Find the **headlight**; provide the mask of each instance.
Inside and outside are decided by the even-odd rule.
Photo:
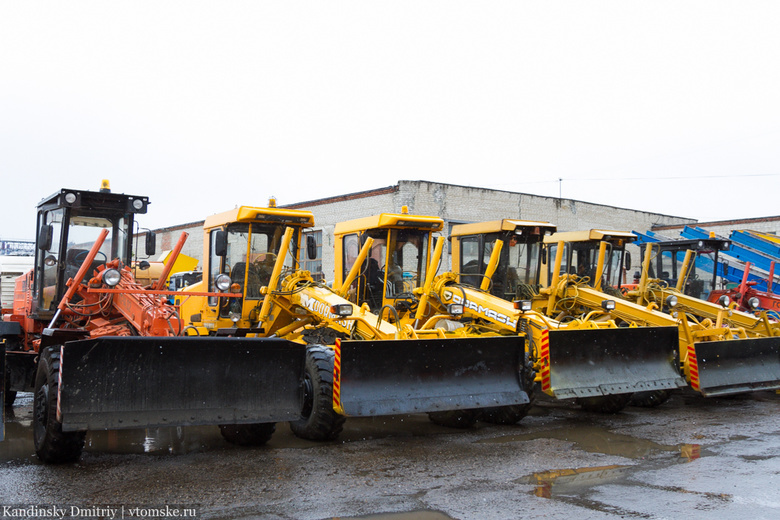
[[[756,297],[750,297],[748,301],[748,305],[753,309],[758,309],[760,305],[760,299]]]
[[[111,287],[116,286],[120,282],[121,278],[121,274],[118,270],[114,269],[108,269],[103,272],[102,280],[105,284]]]
[[[236,323],[241,320],[242,314],[242,307],[238,300],[232,302],[230,307],[229,316],[230,320],[234,323]]]
[[[669,308],[673,308],[677,306],[678,304],[678,299],[675,295],[671,295],[666,298],[665,302],[666,304]]]
[[[72,204],[76,202],[77,198],[75,194],[71,192],[69,192],[65,194],[65,202],[68,204]]]
[[[730,299],[727,295],[723,295],[719,298],[718,303],[722,306],[727,308],[730,304]]]
[[[513,302],[514,306],[514,308],[521,311],[522,312],[526,312],[531,311],[532,307],[532,301],[530,300],[517,300]]]
[[[463,315],[464,311],[464,307],[463,304],[459,304],[453,303],[447,306],[448,314],[452,316],[459,316]]]
[[[611,311],[615,309],[615,301],[613,300],[603,300],[601,303],[602,308],[607,311]]]
[[[215,285],[218,290],[223,292],[228,290],[231,284],[231,280],[229,276],[225,274],[221,274],[216,277],[215,281]]]
[[[142,199],[134,199],[132,203],[133,207],[137,210],[141,210],[142,209],[144,204]]]
[[[338,304],[336,305],[332,305],[330,308],[331,313],[339,317],[347,317],[352,315],[353,308],[351,304]]]

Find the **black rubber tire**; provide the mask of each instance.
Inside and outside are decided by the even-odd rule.
[[[577,399],[577,402],[585,411],[609,414],[617,413],[624,409],[629,403],[633,394],[627,393],[625,394],[616,394],[583,398]]]
[[[49,464],[60,464],[77,462],[83,450],[86,432],[63,432],[61,423],[56,420],[56,406],[58,390],[59,370],[59,347],[46,348],[41,352],[37,370],[34,399],[33,420],[34,445],[37,456],[43,462]]]
[[[465,410],[454,410],[428,413],[429,419],[434,423],[438,425],[453,428],[465,429],[473,426],[480,417],[482,411],[474,409],[469,409]]]
[[[480,419],[490,424],[510,425],[515,424],[525,417],[533,406],[535,401],[534,383],[535,375],[533,368],[533,364],[526,355],[524,363],[523,381],[523,385],[529,398],[529,403],[525,404],[486,408],[482,412]]]
[[[332,440],[338,437],[343,428],[346,418],[333,411],[333,379],[334,351],[330,348],[319,345],[311,345],[307,349],[304,377],[304,401],[300,419],[289,423],[292,431],[297,437],[309,440],[320,441]]]
[[[261,446],[267,443],[271,439],[276,427],[276,423],[259,423],[255,424],[243,424],[221,425],[219,427],[223,438],[230,443],[242,446]]]
[[[655,390],[653,391],[637,392],[633,394],[630,405],[634,406],[650,408],[659,406],[668,400],[671,396],[671,391],[667,390]]]
[[[9,407],[13,406],[16,398],[17,392],[9,389],[10,383],[8,375],[6,374],[5,382],[4,395],[4,404]]]

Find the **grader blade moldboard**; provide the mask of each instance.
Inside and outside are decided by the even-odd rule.
[[[293,420],[300,417],[302,401],[302,378],[305,360],[305,346],[277,339],[243,338],[172,338],[107,337],[66,343],[62,348],[60,400],[64,431],[136,428],[178,425],[236,424],[259,423]]]
[[[375,416],[478,408],[529,403],[529,398],[522,382],[533,378],[523,378],[524,362],[524,339],[518,336],[500,337],[377,341],[342,341],[336,353],[335,368],[336,381],[334,399],[341,407],[345,414],[353,416]]]
[[[685,381],[679,372],[678,327],[642,327],[630,328],[564,330],[551,330],[549,334],[549,356],[545,361],[545,353],[542,347],[542,389],[558,398],[576,398],[685,387]],[[549,363],[549,373],[544,365]]]
[[[691,377],[691,386],[699,391],[706,396],[726,395],[751,392],[761,390],[771,390],[780,389],[780,337],[768,337],[766,338],[757,338],[694,343],[695,358],[688,361]]]

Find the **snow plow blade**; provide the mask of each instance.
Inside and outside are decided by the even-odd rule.
[[[692,361],[689,353],[689,364],[692,388],[707,396],[725,395],[752,392],[762,390],[773,390],[780,389],[780,337],[768,337],[766,338],[757,338],[694,343],[695,357]]]
[[[262,423],[293,420],[300,416],[302,400],[302,379],[305,357],[305,346],[283,340],[251,338],[177,338],[106,337],[97,339],[67,342],[61,347],[60,388],[59,402],[64,431],[138,428],[193,425]]]
[[[524,338],[517,336],[499,337],[369,341],[342,341],[336,348],[334,364],[334,408],[344,414],[351,416],[375,416],[478,408],[529,403],[529,396],[522,382],[533,378],[523,378],[524,364]]]
[[[678,327],[640,327],[630,328],[564,330],[551,330],[549,334],[549,349],[541,348],[542,374],[542,390],[560,399],[576,398],[678,388],[686,386],[685,380],[680,373],[679,362]]]

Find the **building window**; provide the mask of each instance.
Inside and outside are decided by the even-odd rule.
[[[303,261],[302,262],[302,268],[311,272],[312,276],[315,280],[320,280],[324,279],[324,275],[322,267],[322,230],[317,231],[312,231],[304,233],[303,238],[303,247],[301,248]],[[316,259],[309,259],[307,253],[305,243],[306,245],[307,236],[312,236],[316,239],[317,248]]]

